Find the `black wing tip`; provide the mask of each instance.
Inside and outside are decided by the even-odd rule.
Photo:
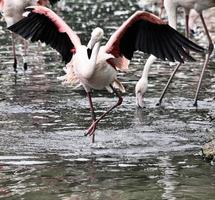
[[[193,42],[195,44],[195,48],[192,48],[193,51],[200,53],[207,53],[207,50],[204,48],[200,46]],[[191,39],[190,41],[192,42]]]
[[[186,59],[191,62],[196,62],[196,59],[191,56],[190,56]]]
[[[208,49],[206,49],[200,46],[201,50],[200,48],[199,53],[202,53],[207,54],[208,53]]]
[[[183,39],[184,44],[185,44],[189,47],[187,48],[198,53],[205,53],[208,51],[206,50],[202,47],[197,44],[188,38],[186,37],[175,29],[170,26],[171,25],[165,24],[163,25],[169,28],[168,29],[172,31],[175,35],[175,36],[181,38],[179,39]]]
[[[15,33],[16,33],[15,28],[16,28],[16,24],[14,24],[6,28],[9,30]]]

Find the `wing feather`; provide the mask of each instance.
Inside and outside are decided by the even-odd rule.
[[[152,54],[157,57],[166,60],[183,62],[185,57],[190,60],[195,60],[184,50],[187,49],[197,52],[204,52],[205,50],[201,47],[189,40],[165,23],[160,19],[154,15],[150,13],[142,11],[138,11],[127,20],[119,28],[111,37],[107,43],[105,47],[106,52],[112,54],[117,58],[123,56],[129,60],[131,60],[135,51],[139,50],[145,53]]]
[[[9,27],[8,29],[20,35],[26,39],[31,39],[32,42],[39,41],[44,42],[49,45],[53,48],[57,50],[62,56],[62,60],[68,63],[71,59],[73,55],[71,50],[81,44],[79,37],[73,32],[65,22],[52,11],[50,9],[40,6],[35,6],[33,7],[28,7],[26,10],[30,12],[27,17],[24,18],[15,24]]]

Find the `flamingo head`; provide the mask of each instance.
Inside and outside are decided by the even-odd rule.
[[[94,49],[95,44],[101,41],[104,35],[104,33],[103,29],[102,29],[98,27],[94,29],[91,34],[91,38],[87,46],[87,51],[89,59],[90,59],[92,51],[93,47]]]
[[[137,83],[135,89],[136,99],[136,103],[137,107],[144,108],[144,97],[148,87],[148,80],[144,77],[142,77]]]

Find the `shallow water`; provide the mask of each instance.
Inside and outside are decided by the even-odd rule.
[[[4,28],[0,28],[0,55],[1,59],[0,78],[0,198],[9,200],[18,199],[30,200],[43,199],[81,200],[90,199],[138,200],[147,199],[214,199],[215,191],[215,168],[194,154],[199,152],[202,144],[214,137],[214,109],[215,79],[214,72],[215,64],[213,56],[207,70],[200,95],[199,105],[197,109],[192,106],[196,87],[203,60],[200,55],[194,55],[198,62],[184,64],[173,82],[161,107],[155,106],[172,69],[167,63],[158,61],[151,69],[149,90],[145,98],[146,104],[146,109],[136,109],[135,104],[134,89],[136,82],[139,78],[145,61],[146,55],[137,54],[131,63],[129,72],[125,74],[119,74],[119,78],[123,83],[127,91],[124,95],[124,103],[100,123],[96,135],[96,142],[91,145],[91,139],[83,136],[90,123],[90,114],[87,100],[82,88],[74,89],[61,84],[57,77],[63,74],[64,63],[59,62],[60,56],[52,49],[34,44],[30,44],[28,56],[29,69],[25,74],[22,69],[21,45],[18,46],[19,62],[18,73],[15,77],[12,66],[10,35]],[[94,4],[94,1],[75,0],[66,2],[66,6],[57,10],[74,30],[80,34],[83,43],[88,41],[91,30],[97,26],[103,27],[106,33],[105,41],[121,22],[125,19],[139,7],[138,2],[125,0],[117,1],[100,1]],[[117,100],[110,93],[95,91],[93,99],[97,113],[100,114]],[[3,21],[0,26],[5,27]]]

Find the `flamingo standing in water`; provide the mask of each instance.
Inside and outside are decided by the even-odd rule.
[[[97,27],[92,31],[91,38],[87,46],[82,45],[80,39],[66,23],[50,9],[39,6],[37,7],[31,7],[27,8],[27,16],[19,22],[8,28],[26,39],[31,38],[31,41],[40,41],[50,45],[60,53],[67,64],[66,75],[62,78],[68,83],[79,82],[84,87],[89,101],[92,117],[92,123],[87,131],[86,135],[93,135],[92,141],[94,142],[94,135],[98,122],[104,118],[108,113],[121,104],[123,100],[120,94],[115,88],[119,88],[123,93],[124,88],[117,78],[117,69],[122,70],[126,70],[133,55],[136,50],[152,54],[164,60],[167,59],[175,61],[183,62],[183,58],[194,60],[184,49],[188,49],[199,52],[205,51],[204,49],[187,39],[156,16],[147,12],[137,11],[121,25],[104,46],[100,46],[104,33],[102,29]],[[92,89],[105,89],[111,92],[115,93],[118,98],[117,102],[98,118],[96,118],[91,96]]]
[[[0,0],[0,10],[2,13],[8,27],[14,24],[19,21],[23,18],[22,14],[23,14],[25,8],[29,6],[33,6],[40,5],[45,6],[49,3],[53,4],[60,0]],[[14,62],[13,66],[15,73],[17,70],[17,62],[15,46],[15,36],[13,32],[12,34],[12,43]],[[27,68],[27,63],[24,59],[24,70],[28,69]],[[26,53],[26,48],[27,44],[25,44],[25,55]]]
[[[204,18],[202,14],[203,10],[213,7],[215,7],[215,0],[161,0],[161,3],[164,3],[164,7],[167,13],[169,24],[172,27],[176,29],[177,27],[177,7],[183,7],[185,10],[186,32],[186,36],[189,37],[189,27],[188,29],[189,16],[190,10],[193,9],[198,13],[200,17],[206,34],[208,39],[209,44],[208,49],[203,67],[198,84],[194,100],[194,106],[198,106],[197,105],[198,96],[201,85],[204,72],[208,64],[210,56],[214,48],[212,40],[208,31],[207,26],[204,20]],[[136,94],[136,101],[138,106],[143,107],[144,103],[143,102],[143,98],[148,86],[148,73],[150,68],[152,64],[156,59],[156,57],[152,55],[151,55],[147,61],[144,67],[143,73],[141,78],[137,83],[135,90]],[[160,97],[158,105],[160,105],[167,89],[172,80],[172,79],[177,71],[181,65],[181,63],[179,63],[174,70],[171,76]],[[140,95],[138,95],[138,91]]]

